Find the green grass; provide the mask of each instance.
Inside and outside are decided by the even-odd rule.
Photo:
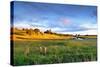
[[[77,62],[93,61],[96,61],[97,57],[97,45],[96,47],[97,42],[96,41],[98,40],[94,39],[88,39],[86,40],[44,40],[28,41],[14,41],[14,65],[26,65],[41,64],[47,64],[62,63]],[[42,51],[41,52],[40,47],[44,48],[42,49],[46,48],[47,48],[46,54],[44,50]],[[27,48],[29,48],[29,50],[28,54],[25,54],[26,51],[27,53]]]

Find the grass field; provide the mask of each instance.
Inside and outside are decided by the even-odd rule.
[[[96,43],[97,45],[97,39],[93,38],[93,40],[91,37],[90,39],[78,40],[73,39],[59,40],[36,40],[30,41],[26,40],[28,41],[24,40],[26,41],[23,40],[19,41],[15,40],[13,46],[14,44],[14,65],[30,65],[43,64],[47,64],[62,63],[77,62],[93,61],[96,61],[97,57],[97,48]]]

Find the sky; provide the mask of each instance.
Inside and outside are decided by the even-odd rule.
[[[11,13],[11,19],[14,20],[10,22],[14,24],[14,27],[23,28],[34,28],[32,29],[36,28],[40,29],[42,31],[50,30],[57,33],[68,34],[90,34],[92,35],[97,34],[97,7],[95,6],[80,5],[64,4],[56,4],[46,3],[30,2],[15,1],[11,3],[12,10]]]

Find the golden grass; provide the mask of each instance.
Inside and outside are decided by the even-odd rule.
[[[51,34],[43,33],[44,34],[39,33],[37,34],[33,32],[32,33],[31,35],[27,34],[25,30],[19,29],[15,29],[15,27],[12,31],[13,34],[11,34],[11,40],[37,40],[48,39],[46,40],[51,39],[51,40],[56,39],[69,39],[74,37],[72,35],[68,36],[63,36],[55,34]],[[97,38],[97,36],[96,35],[92,35],[84,36],[81,35],[80,37],[85,38]]]
[[[60,36],[55,34],[45,34],[47,33],[39,34],[33,34],[29,35],[24,32],[26,31],[15,29],[14,28],[12,32],[14,33],[12,34],[11,35],[11,40],[31,40],[44,39],[64,39],[71,38],[71,36],[66,36],[68,37],[64,36]]]

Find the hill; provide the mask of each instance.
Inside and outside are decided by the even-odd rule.
[[[50,31],[52,30],[47,30],[43,32],[42,33],[39,29],[35,28],[37,29],[26,29],[22,28],[24,29],[15,28],[11,28],[11,40],[31,40],[44,39],[67,39],[72,38],[72,35],[66,34],[60,34]]]

